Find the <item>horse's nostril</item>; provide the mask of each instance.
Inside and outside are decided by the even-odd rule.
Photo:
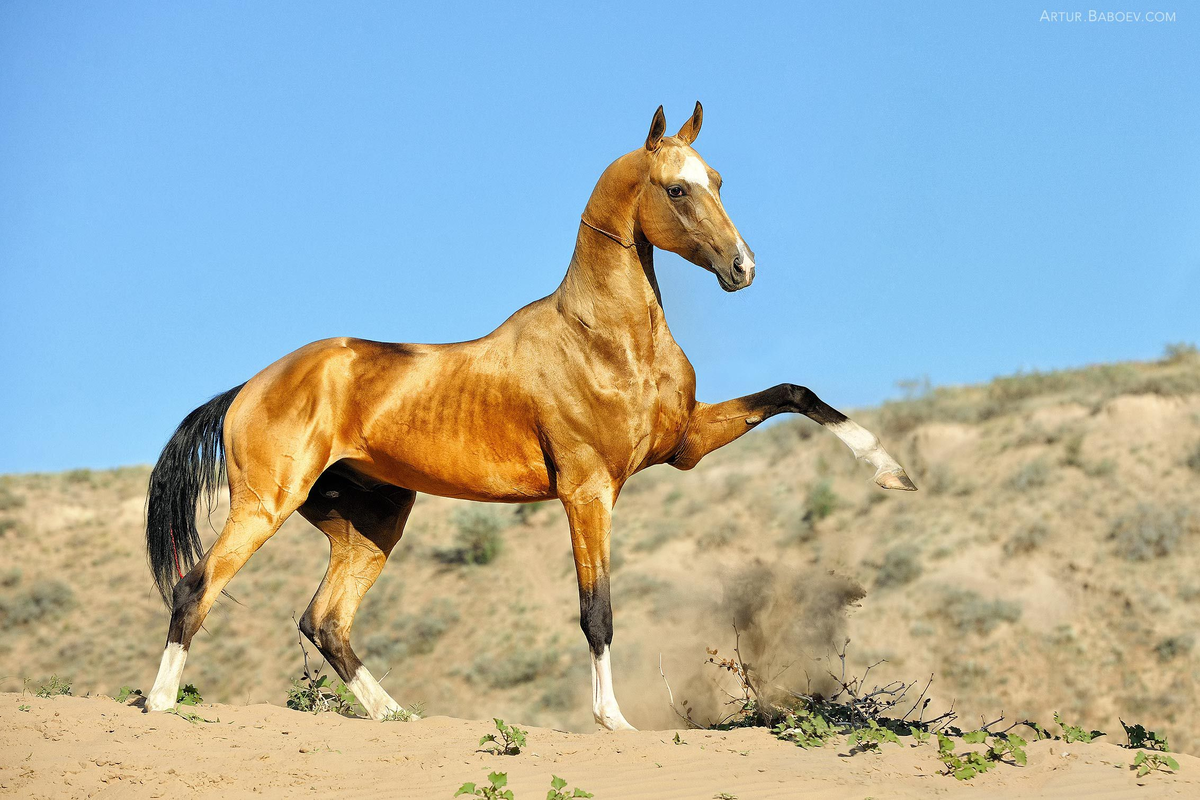
[[[734,257],[733,262],[733,269],[740,273],[744,273],[743,264],[743,259],[740,253]]]

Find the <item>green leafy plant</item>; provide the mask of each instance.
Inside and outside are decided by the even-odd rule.
[[[205,723],[218,723],[220,719],[207,719],[198,714],[186,710],[178,706],[171,712],[192,724]]]
[[[914,746],[919,746],[927,743],[931,740],[931,735],[928,730],[926,730],[919,726],[910,726],[909,729],[910,735],[914,740]]]
[[[1180,768],[1178,762],[1170,756],[1162,754],[1140,750],[1135,757],[1130,769],[1136,770],[1138,777],[1144,777],[1151,772],[1162,771],[1178,772]]]
[[[853,748],[863,752],[881,752],[881,745],[886,742],[900,745],[901,743],[896,733],[889,728],[880,726],[874,719],[869,719],[866,727],[856,728],[849,733],[849,741],[853,743]]]
[[[18,705],[18,711],[27,712],[31,710],[30,706],[26,704],[21,704],[23,705]]]
[[[687,744],[687,742],[683,740],[677,731],[674,736],[673,741],[674,745],[678,746]]]
[[[492,733],[485,734],[479,741],[479,745],[486,751],[499,755],[517,755],[527,743],[526,736],[528,732],[514,725],[507,725],[501,718],[494,718],[494,722],[500,737]]]
[[[288,690],[286,703],[287,707],[296,710],[315,713],[333,712],[343,716],[357,716],[358,703],[352,692],[342,683],[331,681],[328,675],[321,675],[318,670],[310,674],[307,668],[302,678],[292,680],[292,687]]]
[[[1095,739],[1107,735],[1103,732],[1097,730],[1085,731],[1082,727],[1066,724],[1059,712],[1055,712],[1054,717],[1055,722],[1063,729],[1063,737],[1067,743],[1081,742],[1085,743],[1089,743]]]
[[[177,704],[191,706],[195,706],[203,702],[203,698],[194,684],[188,683],[178,690],[177,699]]]
[[[1166,737],[1147,729],[1139,724],[1129,725],[1120,720],[1122,726],[1126,733],[1129,747],[1135,749],[1145,749],[1163,752],[1170,752],[1168,741]]]
[[[514,800],[514,794],[510,789],[506,789],[508,778],[506,773],[494,772],[488,775],[489,785],[478,785],[472,782],[465,783],[455,792],[454,797],[462,795],[484,798],[488,800]]]
[[[1023,747],[1028,743],[1023,738],[1010,734],[992,734],[984,729],[962,734],[962,741],[967,744],[986,744],[990,737],[991,742],[984,750],[955,753],[955,743],[950,737],[939,732],[937,736],[939,745],[938,758],[946,768],[946,773],[961,781],[968,780],[993,768],[999,763],[1012,763],[1022,766],[1026,765],[1028,759]]]
[[[42,698],[71,694],[71,680],[61,678],[56,673],[35,692],[36,696]]]
[[[132,697],[144,697],[143,693],[141,689],[133,689],[127,685],[122,687],[114,698],[116,702],[124,704]]]
[[[547,800],[567,800],[570,798],[593,798],[593,794],[577,787],[568,794],[567,781],[557,776],[552,775],[551,788],[547,794]]]
[[[779,739],[792,742],[802,748],[820,747],[838,735],[838,730],[822,713],[805,708],[786,714],[782,721],[772,728],[772,733]]]
[[[287,693],[286,706],[290,709],[314,713],[333,712],[343,716],[354,717],[361,708],[351,691],[341,682],[333,682],[328,675],[322,675],[324,661],[314,669],[310,669],[307,651],[304,645],[299,623],[293,618],[297,628],[298,644],[301,649],[304,667],[301,677],[293,680]]]

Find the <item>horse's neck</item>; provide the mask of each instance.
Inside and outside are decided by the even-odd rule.
[[[654,271],[652,246],[644,243],[633,245],[641,236],[636,224],[635,209],[639,170],[638,152],[615,161],[601,178],[582,216],[587,223],[580,225],[570,266],[556,294],[559,311],[566,317],[576,319],[595,334],[607,338],[641,340],[648,344],[657,336],[667,335],[659,289]]]
[[[577,321],[594,334],[603,338],[644,340],[647,344],[657,335],[667,334],[653,262],[652,250],[648,245],[626,248],[608,239],[602,234],[581,225],[570,266],[556,294],[558,309],[565,318]]]

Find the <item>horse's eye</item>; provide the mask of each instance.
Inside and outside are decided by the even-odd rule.
[[[672,185],[666,189],[668,194],[671,198],[682,198],[685,194],[685,190],[680,185]]]

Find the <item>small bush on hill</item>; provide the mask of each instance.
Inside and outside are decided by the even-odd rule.
[[[1000,600],[985,600],[976,591],[953,589],[946,591],[937,612],[945,617],[962,633],[972,632],[983,635],[990,632],[1004,622],[1014,623],[1020,619],[1023,608],[1019,602]]]
[[[437,557],[445,563],[482,565],[490,563],[498,556],[502,548],[502,531],[511,523],[511,517],[496,509],[484,506],[472,505],[455,511],[454,519],[457,529],[453,547],[436,552]]]
[[[1182,506],[1171,509],[1163,509],[1147,504],[1139,504],[1134,511],[1118,519],[1109,534],[1109,538],[1114,541],[1116,554],[1130,561],[1146,561],[1171,555],[1178,547],[1184,535],[1190,528],[1193,522],[1191,512]]]
[[[72,608],[76,604],[74,593],[69,585],[54,579],[37,581],[24,590],[0,595],[0,627],[19,626],[28,625],[48,620]],[[19,571],[17,571],[15,581],[19,581]]]
[[[1011,557],[1030,553],[1038,549],[1049,536],[1049,529],[1041,523],[1035,523],[1012,535],[1003,546],[1003,550],[1006,556]]]
[[[911,582],[919,577],[923,571],[920,561],[920,551],[913,545],[900,545],[889,550],[885,555],[876,578],[876,587],[883,588],[900,586]]]

